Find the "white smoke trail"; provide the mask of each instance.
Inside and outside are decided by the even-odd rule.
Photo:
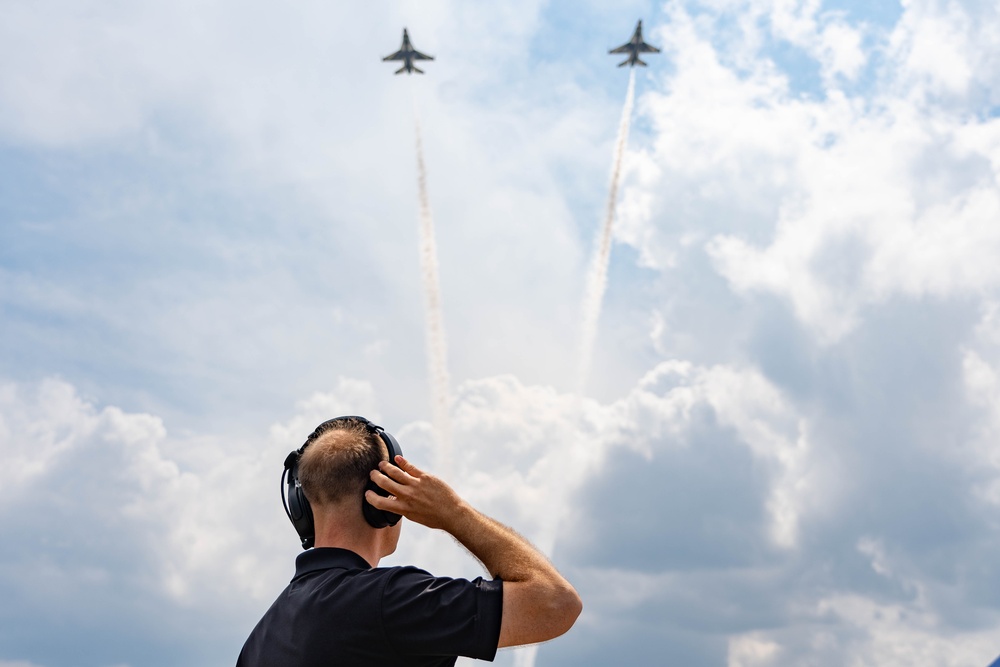
[[[534,667],[538,651],[538,645],[531,645],[517,649],[514,658],[514,667]]]
[[[437,443],[436,473],[446,479],[450,479],[453,466],[449,406],[449,392],[450,382],[447,364],[447,351],[433,219],[429,202],[426,167],[424,158],[421,126],[414,104],[420,227],[420,259],[425,301],[426,333],[426,349],[431,393],[433,422]]]
[[[630,76],[616,142],[608,197],[603,225],[600,231],[588,274],[582,310],[583,314],[579,374],[579,390],[577,398],[581,405],[578,410],[582,413],[583,393],[588,378],[603,297],[606,288],[607,276],[616,206],[625,149],[627,145],[631,115],[634,101],[635,73],[632,69]],[[551,556],[554,550],[558,533],[566,512],[566,507],[555,507],[552,512],[551,519],[538,536],[537,545],[543,552]],[[514,667],[534,667],[538,651],[538,645],[518,649],[514,657]],[[563,468],[569,463],[570,470],[562,470],[570,480],[581,479],[583,460],[572,462],[563,462]]]
[[[602,226],[588,273],[583,302],[578,387],[580,393],[584,393],[591,368],[592,358],[606,285],[616,207],[624,154],[627,143],[634,100],[635,73],[633,68],[630,74],[627,92],[620,122],[613,160],[613,165],[604,220]]]

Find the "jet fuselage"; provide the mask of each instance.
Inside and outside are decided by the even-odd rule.
[[[619,67],[628,66],[633,67],[637,65],[644,66],[648,64],[640,59],[640,53],[659,53],[660,49],[645,42],[642,35],[642,20],[639,20],[635,30],[629,42],[609,51],[609,54],[628,54],[628,58],[617,66]]]
[[[406,28],[404,28],[401,48],[396,52],[383,58],[383,61],[403,61],[403,66],[394,73],[398,75],[404,72],[408,74],[416,73],[421,74],[425,73],[414,65],[414,60],[434,60],[434,57],[421,53],[413,48]]]

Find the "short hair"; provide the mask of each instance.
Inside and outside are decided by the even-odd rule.
[[[324,422],[310,435],[299,462],[298,477],[306,497],[312,505],[324,506],[338,503],[353,496],[361,499],[371,471],[377,468],[379,462],[388,458],[388,450],[377,434],[363,421],[353,418],[342,418]]]

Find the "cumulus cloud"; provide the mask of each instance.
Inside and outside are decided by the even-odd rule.
[[[978,78],[914,64],[909,44],[991,67],[995,8],[977,4],[906,3],[897,26],[853,25],[851,41],[867,50],[854,69],[835,73],[818,33],[850,19],[821,12],[820,3],[674,3],[660,35],[676,65],[638,105],[652,127],[650,147],[633,151],[618,240],[635,247],[640,263],[661,275],[650,300],[653,347],[662,357],[684,352],[713,370],[739,368],[744,359],[761,372],[762,385],[734,393],[759,397],[751,419],[719,418],[718,389],[705,397],[718,424],[744,425],[738,434],[707,436],[718,478],[677,459],[649,474],[649,503],[670,513],[640,550],[660,556],[638,558],[616,585],[636,592],[626,606],[669,620],[672,657],[696,664],[907,664],[913,645],[951,664],[985,664],[993,657],[985,639],[997,624],[996,608],[973,591],[972,578],[992,589],[995,574],[978,560],[996,543],[995,395],[997,359],[995,337],[997,180],[994,118]],[[802,90],[774,54],[776,42],[807,43],[821,70],[818,90]],[[672,501],[756,530],[709,532],[668,510]],[[705,475],[699,487],[716,491],[670,495],[663,489],[674,468]],[[690,602],[705,591],[756,608],[756,618]],[[770,473],[766,486],[753,487],[753,470],[739,453],[769,451]],[[729,628],[725,658],[706,636],[677,631],[691,626]],[[679,579],[671,568],[698,562],[709,571]],[[591,546],[590,558],[610,567],[613,549]],[[607,504],[616,490],[610,482],[589,489]],[[743,545],[740,557],[729,555],[726,538]],[[678,544],[713,547],[684,555]],[[860,71],[868,68],[878,87],[866,85]],[[726,492],[733,504],[712,504]]]
[[[899,65],[900,93],[905,87],[912,96],[959,112],[964,105],[974,106],[995,104],[998,98],[994,83],[1000,64],[996,51],[990,47],[1000,33],[1000,11],[990,2],[944,3],[922,0],[912,0],[903,3],[905,10],[890,37],[889,52]]]
[[[370,385],[345,378],[334,392],[316,395],[298,404],[295,416],[271,429],[269,436],[241,443],[219,438],[172,438],[157,417],[94,406],[63,381],[49,380],[35,386],[5,385],[2,409],[4,459],[34,461],[38,465],[17,464],[13,498],[0,519],[17,541],[9,543],[3,587],[29,611],[15,623],[29,629],[35,616],[59,605],[72,623],[83,623],[88,614],[116,616],[136,599],[194,612],[196,619],[217,615],[216,630],[232,639],[248,629],[246,607],[262,610],[286,579],[296,542],[272,491],[284,455],[317,423],[334,414],[361,412],[379,418]],[[458,449],[456,487],[477,506],[518,528],[548,551],[558,550],[556,538],[576,533],[566,522],[580,519],[574,507],[611,452],[620,448],[654,460],[659,439],[683,431],[700,404],[711,404],[723,426],[740,432],[753,455],[774,466],[779,496],[787,471],[781,442],[764,442],[788,427],[780,397],[754,374],[671,363],[649,375],[630,397],[608,406],[545,387],[525,386],[510,375],[466,383],[456,395],[454,412],[457,440],[467,445]],[[477,575],[474,563],[438,535],[407,526],[414,536],[395,558]],[[408,453],[417,460],[431,452],[429,425],[417,422],[399,429]],[[789,507],[765,500],[772,524],[771,539],[785,545]],[[32,504],[32,519],[26,524],[25,488],[57,489]],[[116,641],[105,650],[108,657],[137,659]],[[28,565],[31,552],[40,547],[50,555],[41,568]],[[144,631],[145,642],[164,641],[169,631]],[[81,605],[83,594],[106,601],[93,609]],[[24,442],[31,442],[43,457],[22,456]],[[194,631],[186,622],[172,632]],[[567,551],[558,560],[573,562]]]
[[[412,111],[415,95],[425,123],[431,198],[438,222],[446,323],[459,312],[469,333],[452,341],[450,366],[458,378],[513,372],[535,381],[553,381],[575,362],[559,341],[570,333],[576,312],[551,306],[577,296],[576,270],[587,256],[551,163],[577,164],[586,144],[600,142],[600,105],[577,86],[568,86],[554,107],[534,104],[563,74],[528,66],[542,3],[535,0],[471,9],[458,3],[421,7],[306,3],[293,11],[257,3],[179,3],[163,6],[49,1],[12,6],[0,43],[0,129],[11,170],[26,179],[15,188],[38,206],[13,197],[3,242],[18,255],[0,270],[0,301],[15,312],[1,337],[13,349],[30,340],[41,357],[60,358],[33,378],[55,371],[85,384],[70,358],[91,357],[123,376],[141,374],[138,385],[167,388],[213,410],[232,411],[262,398],[245,390],[258,385],[290,387],[294,396],[324,388],[330,367],[398,390],[397,404],[414,404],[407,420],[427,409],[411,399],[423,386],[422,356]],[[439,56],[434,74],[415,82],[393,76],[372,45],[393,49],[405,22],[422,48]],[[166,407],[134,385],[106,398],[124,407],[162,413]],[[497,95],[506,80],[532,81],[524,96]],[[533,338],[535,353],[506,343],[516,336]],[[203,384],[183,382],[194,375],[217,388],[194,397]],[[79,336],[66,341],[59,327],[68,320]],[[42,153],[53,157],[40,172],[31,166]]]
[[[777,39],[803,51],[819,64],[824,81],[827,85],[838,86],[841,78],[849,81],[856,78],[868,60],[868,55],[862,47],[864,32],[863,26],[856,26],[846,21],[841,12],[824,8],[821,0],[722,0],[709,4],[717,11],[729,12],[738,15],[742,38],[746,43],[759,46],[771,39]],[[676,8],[680,3],[672,3]]]
[[[4,651],[35,651],[62,665],[75,650],[88,654],[89,665],[124,659],[131,663],[147,663],[150,646],[177,644],[160,656],[161,664],[210,664],[213,655],[231,660],[252,624],[251,616],[265,608],[287,578],[297,545],[294,533],[281,512],[276,485],[285,453],[298,446],[314,425],[336,414],[364,413],[377,417],[369,384],[344,379],[333,392],[315,395],[298,404],[295,417],[248,441],[224,437],[171,437],[158,417],[125,412],[113,406],[97,407],[64,381],[47,380],[31,387],[5,383],[0,404],[0,456],[12,465],[0,518],[5,534],[17,537],[5,542],[2,587],[5,591]],[[68,635],[60,647],[42,648],[54,624],[65,624]],[[158,606],[166,615],[179,614],[178,619],[159,625],[138,610]],[[199,636],[212,638],[216,648],[195,647]],[[90,650],[96,635],[102,649]]]
[[[945,297],[996,289],[1000,276],[992,259],[1000,248],[995,221],[1000,203],[996,164],[997,121],[970,108],[971,114],[937,104],[952,85],[932,79],[926,95],[914,96],[908,81],[916,66],[894,51],[878,72],[885,93],[862,88],[852,93],[831,85],[815,100],[795,94],[763,49],[752,67],[743,70],[727,64],[714,42],[716,23],[692,19],[678,2],[663,37],[676,51],[677,70],[664,81],[667,93],[648,93],[642,106],[656,127],[654,149],[637,153],[632,186],[626,195],[620,239],[637,247],[647,266],[676,266],[678,253],[706,252],[736,292],[770,292],[790,301],[798,318],[829,343],[855,328],[867,309],[898,295]],[[938,14],[920,2],[908,5],[892,39],[924,40],[924,31],[958,31],[966,38],[964,49],[972,53],[993,52],[986,28],[972,30],[971,23],[996,24],[994,11],[950,4]],[[768,39],[816,39],[808,27],[819,3],[778,3]],[[929,57],[945,71],[954,72],[944,58]]]
[[[544,647],[538,658],[548,664],[571,664],[587,652],[619,652],[622,643],[665,631],[671,639],[670,655],[688,655],[698,664],[715,664],[707,656],[723,652],[730,664],[771,665],[829,655],[816,665],[882,660],[903,665],[908,641],[936,655],[954,651],[951,665],[983,656],[998,615],[988,603],[970,618],[964,610],[972,581],[948,582],[935,573],[935,551],[954,559],[959,572],[984,567],[978,557],[994,538],[963,530],[922,547],[905,547],[884,523],[904,518],[908,505],[878,509],[873,521],[855,519],[859,503],[878,496],[867,485],[885,485],[886,462],[862,443],[820,437],[828,418],[804,406],[753,368],[665,361],[649,372],[625,396],[606,404],[503,376],[467,382],[456,393],[453,410],[456,433],[456,487],[478,507],[519,529],[547,551],[580,587],[589,603],[575,641]],[[235,650],[253,621],[285,582],[297,546],[273,491],[282,458],[317,423],[333,414],[360,412],[378,419],[378,403],[369,383],[342,378],[334,391],[301,401],[292,416],[252,441],[172,437],[158,418],[95,406],[62,381],[48,381],[36,386],[4,385],[4,458],[11,458],[31,436],[49,453],[42,468],[19,467],[21,484],[60,489],[39,511],[43,537],[31,537],[21,502],[8,504],[0,520],[18,544],[42,542],[48,557],[42,567],[28,565],[29,548],[8,546],[3,587],[20,600],[34,599],[22,623],[58,604],[75,623],[94,611],[76,599],[88,590],[101,615],[116,616],[142,599],[192,614],[192,624],[213,616],[218,654]],[[403,546],[390,562],[416,562],[439,571],[476,577],[480,568],[442,535],[407,524]],[[431,428],[425,421],[396,429],[413,459],[431,461]],[[844,498],[844,477],[859,464],[876,473],[849,488],[856,497]],[[951,453],[933,449],[918,455],[934,466],[949,460]],[[105,660],[135,659],[112,641]],[[163,642],[168,632],[137,629],[145,642]],[[972,388],[992,381],[969,370]],[[203,645],[195,641],[184,659],[191,661]],[[195,632],[187,622],[170,632]],[[974,513],[961,521],[985,520]],[[161,664],[174,664],[176,651]]]

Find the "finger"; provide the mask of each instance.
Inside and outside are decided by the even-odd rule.
[[[420,477],[425,473],[401,455],[397,455],[395,458],[396,465],[402,470],[414,477]]]
[[[415,478],[397,466],[391,464],[387,461],[381,461],[378,465],[378,470],[395,481],[400,484],[406,484],[411,483]]]
[[[380,470],[371,470],[370,477],[375,484],[391,494],[395,496],[399,495],[403,488],[403,486],[389,477]]]
[[[365,492],[365,497],[369,504],[377,509],[390,511],[401,514],[401,510],[398,499],[394,497],[383,497],[371,490]]]

